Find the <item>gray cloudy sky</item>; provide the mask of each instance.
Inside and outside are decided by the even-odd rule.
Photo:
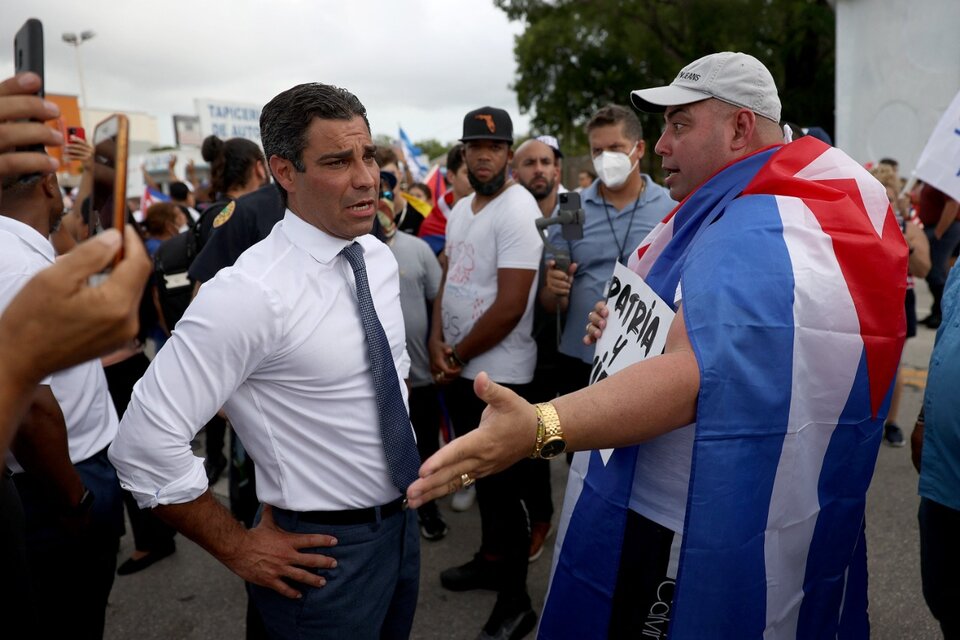
[[[367,107],[373,132],[396,137],[399,123],[414,140],[436,138],[445,143],[459,137],[463,114],[473,108],[487,104],[506,108],[513,115],[516,131],[526,131],[530,119],[520,115],[514,92],[509,88],[514,79],[513,41],[523,25],[511,22],[488,0],[360,0],[336,2],[325,0],[2,0],[0,7],[0,64],[5,78],[13,72],[13,35],[26,18],[37,17],[44,23],[47,92],[80,94],[74,49],[60,41],[63,32],[91,29],[98,35],[80,47],[89,107],[146,112],[157,116],[161,143],[173,143],[172,114],[193,114],[195,97],[263,104],[279,92],[305,80],[340,85],[354,92]]]

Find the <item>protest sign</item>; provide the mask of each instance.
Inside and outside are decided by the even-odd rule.
[[[589,380],[591,385],[633,364],[663,353],[669,328],[676,313],[635,273],[618,262],[614,270],[606,301],[609,311],[606,328],[597,343]],[[612,449],[600,450],[605,465],[612,453]]]

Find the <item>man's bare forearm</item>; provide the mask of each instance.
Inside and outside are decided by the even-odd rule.
[[[156,506],[154,510],[159,517],[196,543],[222,562],[228,565],[234,554],[240,547],[246,532],[245,527],[213,495],[209,489],[198,498],[187,503]]]
[[[516,308],[502,302],[498,298],[477,321],[472,329],[456,346],[458,356],[464,360],[468,360],[480,355],[499,344],[517,326],[523,315],[523,308],[518,314]]]
[[[12,450],[22,468],[49,488],[51,494],[62,507],[66,508],[78,505],[84,492],[83,482],[70,459],[65,421],[60,407],[49,386],[39,385],[34,392],[33,399],[24,416],[18,433],[13,442]]]
[[[493,303],[478,319],[471,330],[456,346],[457,356],[465,361],[484,353],[498,344],[515,329],[525,312],[531,287],[536,276],[537,271],[516,269],[501,269],[498,273],[497,296]]]
[[[935,228],[935,234],[938,239],[942,237],[950,227],[957,219],[958,209],[960,209],[960,202],[953,200],[949,200],[944,206],[939,220]]]

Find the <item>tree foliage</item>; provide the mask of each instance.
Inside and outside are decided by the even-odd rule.
[[[516,38],[515,51],[519,74],[514,86],[522,112],[533,112],[532,124],[535,132],[556,134],[570,153],[585,152],[587,140],[582,128],[593,111],[608,103],[628,104],[631,89],[668,84],[684,65],[708,53],[727,50],[740,51],[754,55],[768,66],[779,87],[784,119],[803,125],[819,125],[833,132],[835,19],[827,0],[493,0],[511,19],[525,22],[526,30]],[[641,115],[650,150],[662,126],[660,116]],[[652,153],[647,153],[647,163],[652,165]]]

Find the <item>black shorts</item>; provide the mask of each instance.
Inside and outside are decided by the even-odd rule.
[[[666,637],[671,620],[677,563],[681,539],[675,532],[654,522],[632,510],[628,510],[625,539],[632,542],[623,546],[614,597],[608,638],[640,638],[640,630],[645,632],[644,637]]]

